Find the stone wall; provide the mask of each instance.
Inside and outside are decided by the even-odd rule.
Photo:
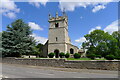
[[[116,70],[117,72],[118,68],[118,67],[120,63],[120,61],[116,60],[110,61],[107,60],[103,61],[94,61],[96,60],[92,61],[94,60],[88,61],[68,61],[64,59],[27,59],[23,58],[25,59],[21,58],[3,58],[2,61],[3,63],[14,64],[30,65],[35,66],[43,66],[56,67],[69,68],[84,69],[91,69],[106,70]]]

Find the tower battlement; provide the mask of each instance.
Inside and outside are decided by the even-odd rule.
[[[48,22],[61,21],[65,20],[66,19],[67,19],[66,13],[64,12],[63,11],[63,16],[59,16],[58,13],[59,12],[56,12],[56,16],[54,17],[51,16],[51,14],[49,14],[49,18]]]
[[[61,16],[57,17],[58,18],[55,17],[49,18],[48,22],[60,21],[65,20],[65,17]]]

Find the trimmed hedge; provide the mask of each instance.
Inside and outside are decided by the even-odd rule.
[[[55,53],[50,53],[48,54],[49,58],[53,58],[55,55]]]
[[[108,60],[114,60],[115,56],[113,55],[107,55],[105,58]]]
[[[62,52],[59,54],[60,58],[64,58],[65,54],[65,53]]]
[[[95,59],[96,55],[94,54],[88,54],[87,57],[93,59]]]
[[[96,58],[101,58],[103,56],[99,55],[96,55]]]
[[[115,59],[120,60],[120,56],[116,56]]]
[[[65,58],[69,58],[70,57],[70,53],[66,53],[65,56]]]
[[[78,53],[75,53],[74,56],[75,59],[77,59],[81,57],[82,56]]]

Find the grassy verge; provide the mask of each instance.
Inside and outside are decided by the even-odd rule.
[[[81,58],[77,59],[73,58],[67,58],[67,60],[92,60],[89,58]]]

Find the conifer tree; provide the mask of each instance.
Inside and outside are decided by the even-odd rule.
[[[33,34],[32,33],[32,32],[29,26],[25,22],[24,23],[22,19],[19,19],[9,25],[7,26],[7,30],[5,31],[3,31],[2,36],[2,54],[5,56],[15,57],[19,57],[24,54],[25,55],[29,55],[33,53],[34,51],[33,47],[34,47],[36,42],[35,41],[33,37],[29,35]]]

